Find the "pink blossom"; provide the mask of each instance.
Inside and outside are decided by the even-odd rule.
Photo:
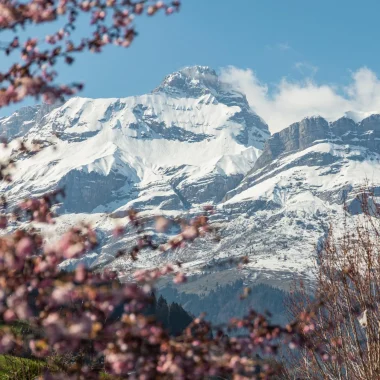
[[[178,273],[175,277],[173,281],[175,284],[179,284],[184,283],[187,281],[187,278],[185,274],[183,273]]]
[[[22,238],[16,247],[16,251],[17,255],[23,258],[24,258],[30,255],[33,251],[33,244],[32,239],[24,237],[26,238]]]

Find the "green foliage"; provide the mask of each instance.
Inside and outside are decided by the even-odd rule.
[[[38,376],[42,375],[44,371],[48,369],[53,372],[56,369],[54,364],[50,364],[46,361],[39,360],[35,359],[25,358],[8,355],[0,355],[0,380],[35,380]],[[101,376],[101,380],[120,380],[120,378],[103,373]],[[57,361],[58,358],[51,358],[53,363]]]
[[[34,358],[28,358],[9,355],[0,355],[0,380],[35,380],[38,376],[42,375],[45,370],[49,370],[53,372],[63,368],[63,364],[71,359],[60,356],[49,357],[45,360],[41,360]],[[146,314],[155,316],[160,323],[173,335],[178,335],[192,322],[192,318],[178,303],[169,304],[162,296],[157,300],[154,294],[152,294],[153,302]],[[21,321],[16,321],[11,326],[7,326],[0,323],[0,329],[10,327],[13,333],[17,336],[23,337],[30,333],[31,329],[27,322]],[[103,380],[120,380],[120,378],[103,373],[100,378]]]
[[[22,358],[9,355],[0,355],[0,380],[33,380],[44,372],[42,371],[47,368],[47,362],[41,361],[34,359]]]
[[[154,301],[152,307],[149,311],[169,332],[171,335],[176,336],[181,334],[185,329],[194,319],[177,303],[168,303],[164,297],[160,296],[157,300],[154,295]]]

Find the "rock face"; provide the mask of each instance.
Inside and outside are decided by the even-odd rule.
[[[304,149],[310,146],[315,141],[323,139],[327,137],[329,129],[328,121],[320,117],[316,117],[314,118],[307,118],[297,123],[292,124],[291,126],[273,135],[266,143],[263,153],[256,164],[253,170],[260,169],[282,154]]]
[[[66,199],[60,212],[77,213],[89,213],[102,203],[106,194],[109,199],[112,200],[112,196],[121,188],[126,184],[126,178],[122,175],[114,172],[110,173],[107,177],[95,172],[89,172],[89,173],[79,170],[73,170],[69,172],[58,182],[57,187],[65,189]]]
[[[20,137],[26,134],[31,128],[41,124],[44,117],[46,115],[55,108],[59,106],[59,104],[51,105],[44,104],[40,106],[40,105],[32,107],[25,107],[21,108],[9,117],[4,117],[0,118],[0,137],[9,139],[10,141],[16,137]]]
[[[257,161],[252,171],[262,168],[275,159],[282,155],[305,149],[322,140],[333,142],[339,144],[349,144],[355,146],[361,146],[380,153],[380,115],[372,115],[357,123],[347,117],[343,117],[333,123],[329,123],[321,117],[304,118],[301,122],[295,123],[280,132],[273,134],[266,144],[263,153]]]
[[[49,109],[45,107],[30,107],[0,120],[0,132],[11,138],[21,135],[26,143],[38,139],[49,146],[31,157],[20,157],[13,182],[2,187],[13,201],[28,195],[36,196],[55,188],[65,186],[67,197],[58,210],[62,214],[57,224],[60,231],[78,222],[87,221],[94,225],[101,239],[101,247],[82,260],[87,265],[108,265],[124,272],[135,267],[152,267],[179,260],[184,263],[184,267],[199,278],[206,278],[221,287],[240,281],[265,284],[285,289],[292,281],[295,272],[306,278],[310,277],[313,253],[324,238],[330,222],[336,225],[342,217],[344,201],[353,217],[361,212],[357,198],[366,179],[370,179],[380,195],[380,115],[372,115],[357,123],[346,116],[332,123],[320,117],[307,118],[270,137],[266,123],[251,110],[245,96],[222,83],[213,69],[196,65],[169,75],[151,94],[123,99],[96,99],[74,98],[62,105]],[[161,215],[191,217],[202,211],[205,204],[214,204],[216,213],[210,218],[220,229],[221,241],[217,243],[203,238],[192,245],[166,255],[148,251],[135,263],[113,257],[119,248],[127,248],[135,243],[135,232],[125,217],[125,211],[133,206],[147,216]],[[251,262],[242,270],[231,269],[230,258],[248,255]],[[114,226],[127,225],[126,235],[117,241],[113,237]],[[71,270],[78,262],[71,261],[64,264]]]

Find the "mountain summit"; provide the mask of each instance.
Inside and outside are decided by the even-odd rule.
[[[174,96],[180,96],[197,97],[208,94],[217,95],[221,89],[222,85],[215,70],[206,66],[189,66],[191,67],[186,67],[178,71],[166,76],[162,83],[152,92],[164,92]]]

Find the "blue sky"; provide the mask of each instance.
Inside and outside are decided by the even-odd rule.
[[[284,79],[290,83],[303,83],[310,80],[317,86],[328,85],[338,94],[344,93],[344,88],[352,82],[353,73],[366,66],[375,76],[380,70],[379,50],[377,44],[380,34],[378,19],[380,12],[380,2],[372,0],[355,1],[351,0],[317,0],[183,0],[183,5],[180,13],[170,17],[162,15],[151,18],[142,18],[137,21],[139,35],[130,49],[110,47],[102,55],[83,54],[72,67],[64,67],[59,78],[63,82],[78,80],[85,82],[85,88],[81,95],[91,97],[123,97],[145,93],[157,86],[165,75],[184,66],[196,64],[208,65],[218,69],[230,66],[242,69],[251,69],[256,81],[268,88],[268,97]],[[80,25],[80,31],[86,31],[86,25]],[[9,109],[1,110],[1,114],[9,113]]]
[[[276,83],[284,76],[298,78],[301,74],[296,67],[297,63],[302,62],[318,69],[314,79],[326,82],[343,83],[349,80],[350,72],[364,65],[379,73],[380,68],[380,54],[376,43],[380,37],[380,26],[378,20],[380,9],[380,1],[326,0],[311,1],[307,0],[184,0],[180,14],[170,17],[157,17],[153,19],[141,19],[138,25],[140,35],[130,50],[111,48],[102,56],[83,57],[78,65],[70,71],[70,75],[78,79],[84,79],[87,85],[84,94],[92,96],[121,96],[144,93],[156,86],[163,76],[183,66],[195,64],[209,65],[216,68],[232,65],[242,68],[252,68],[263,81]]]

